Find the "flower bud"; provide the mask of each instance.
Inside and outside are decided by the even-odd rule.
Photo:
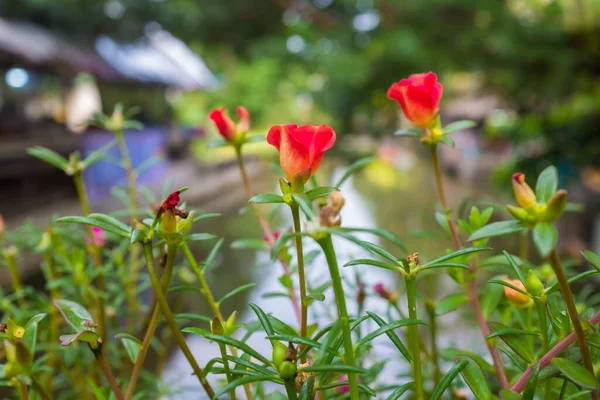
[[[397,300],[398,296],[395,292],[388,290],[383,283],[376,283],[378,284],[374,285],[374,290],[377,295],[391,303],[395,302]]]
[[[526,308],[532,303],[532,299],[528,296],[509,287],[504,286],[504,293],[507,299],[514,305],[518,308]],[[504,281],[524,291],[526,291],[525,287],[521,281],[517,279],[514,280],[504,279]]]
[[[273,341],[272,361],[278,369],[280,365],[281,365],[285,358],[287,354],[288,349],[284,344],[279,341]]]
[[[515,219],[524,223],[533,224],[535,224],[536,220],[534,216],[526,211],[524,208],[512,206],[513,205],[507,205],[506,208],[507,210]]]
[[[188,214],[186,218],[180,218],[177,224],[177,232],[179,232],[185,234],[189,233],[192,227],[194,218],[195,218],[196,214],[197,214],[195,210],[191,210]]]
[[[529,293],[536,297],[540,295],[544,292],[544,285],[533,270],[529,270],[525,285],[526,288]]]
[[[512,182],[513,188],[517,202],[524,208],[530,207],[536,204],[537,200],[534,192],[531,188],[525,181],[525,174],[521,173],[516,173],[513,175]]]
[[[223,335],[224,331],[223,327],[219,318],[215,316],[211,322],[211,333],[215,334],[216,335]]]
[[[224,328],[226,333],[232,332],[235,328],[236,323],[237,311],[233,311],[232,313],[225,322],[225,324]]]
[[[544,217],[544,221],[551,222],[561,217],[564,212],[566,206],[567,200],[567,190],[561,189],[556,192],[548,202]]]
[[[280,377],[283,379],[291,379],[295,378],[297,370],[296,365],[289,361],[284,361],[280,364],[279,369]]]

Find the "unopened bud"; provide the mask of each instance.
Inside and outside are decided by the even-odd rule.
[[[526,308],[532,303],[532,299],[528,296],[516,290],[506,286],[504,286],[504,293],[507,299],[514,305],[518,308]],[[521,281],[517,279],[514,280],[504,279],[504,281],[521,290],[526,291],[525,287]]]
[[[280,364],[279,369],[279,373],[281,378],[284,379],[291,379],[295,378],[297,370],[296,365],[289,361],[284,361]]]
[[[567,200],[567,190],[561,189],[556,192],[548,202],[544,218],[545,221],[550,222],[554,221],[561,217],[564,212],[566,206]]]
[[[177,232],[179,232],[185,234],[189,233],[192,227],[194,218],[195,218],[196,214],[197,214],[195,210],[189,211],[188,213],[187,210],[177,209],[177,215],[181,217],[177,223]],[[187,214],[185,218],[182,217],[182,211],[183,211],[187,212]]]
[[[211,332],[216,335],[223,335],[224,331],[223,327],[219,318],[215,316],[211,322]]]
[[[506,208],[507,210],[515,219],[524,223],[535,224],[536,220],[536,219],[533,215],[529,213],[523,208],[510,205],[507,205]]]
[[[525,286],[528,292],[534,296],[540,296],[544,291],[544,285],[533,270],[529,270]]]
[[[284,360],[288,350],[286,346],[282,343],[279,341],[274,341],[273,343],[272,360],[275,365],[278,369],[280,365],[281,365]]]
[[[531,188],[525,181],[525,174],[521,173],[516,173],[513,175],[512,182],[513,188],[517,202],[524,208],[530,207],[536,204],[537,200],[534,192]]]
[[[224,328],[226,333],[229,332],[233,331],[235,327],[237,314],[237,311],[233,311],[232,313],[225,322],[225,324]]]
[[[396,301],[398,296],[395,292],[391,291],[388,290],[383,283],[376,283],[378,284],[374,285],[374,290],[377,295],[391,303],[395,302]]]

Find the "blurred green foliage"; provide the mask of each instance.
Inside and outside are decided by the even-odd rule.
[[[208,94],[192,93],[175,99],[175,109],[181,122],[193,124],[205,121],[207,109],[224,105],[232,112],[237,104],[244,104],[252,113],[255,127],[285,121],[333,123],[339,133],[360,131],[388,133],[396,123],[397,106],[384,96],[391,83],[412,73],[430,70],[436,71],[445,85],[446,102],[453,94],[493,94],[499,97],[504,111],[515,118],[498,118],[488,133],[494,136],[506,136],[518,142],[537,137],[551,144],[542,157],[565,158],[572,163],[594,163],[594,154],[599,154],[596,127],[599,119],[600,53],[600,2],[593,0],[256,0],[110,0],[103,2],[88,0],[22,0],[3,4],[2,11],[6,17],[30,20],[85,42],[103,33],[124,41],[135,41],[141,37],[148,22],[155,21],[188,44],[203,57],[222,80],[222,88]]]

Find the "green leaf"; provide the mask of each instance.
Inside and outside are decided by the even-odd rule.
[[[439,138],[439,142],[443,143],[450,147],[450,148],[454,148],[455,147],[455,143],[450,137],[446,136],[442,136]]]
[[[443,126],[443,130],[444,134],[448,134],[474,127],[478,124],[474,121],[468,120],[459,120],[461,121],[456,121],[449,124],[444,127]]]
[[[600,256],[597,254],[593,252],[588,250],[581,251],[583,256],[596,270],[600,271]]]
[[[295,201],[298,205],[299,207],[307,217],[310,220],[315,220],[316,216],[313,210],[311,201],[303,195],[297,194],[296,193],[292,194],[292,196]]]
[[[558,173],[557,169],[553,166],[549,166],[541,172],[538,178],[535,191],[538,204],[539,203],[545,203],[550,200],[550,199],[556,191],[558,186]]]
[[[536,246],[539,252],[542,257],[547,257],[554,248],[558,240],[558,233],[555,227],[550,223],[539,223],[534,226],[533,232],[533,239]]]
[[[385,333],[392,342],[404,357],[407,361],[412,362],[412,358],[410,354],[400,339],[393,330],[387,330]],[[377,315],[368,311],[367,313],[377,324],[381,328],[389,325],[381,318]]]
[[[516,334],[505,334],[500,337],[517,355],[528,363],[533,362],[534,356],[531,350],[524,339],[520,335]],[[504,329],[510,329],[502,324],[498,322],[488,322],[488,326],[494,331],[500,331]]]
[[[495,337],[501,337],[507,335],[514,335],[521,336],[519,335],[539,336],[538,332],[529,331],[521,329],[513,328],[502,328],[490,334],[486,337],[487,340],[491,339]]]
[[[198,241],[209,240],[217,238],[217,236],[211,234],[205,233],[194,233],[196,234],[192,234],[185,236],[185,240],[186,242],[193,241]]]
[[[477,400],[490,400],[493,398],[491,390],[487,382],[487,379],[478,363],[472,358],[466,355],[460,355],[456,357],[457,361],[467,361],[467,363],[460,372],[463,378],[471,390]]]
[[[271,341],[277,340],[275,341],[287,342],[304,345],[310,348],[320,349],[320,343],[314,340],[303,337],[296,335],[277,334],[273,335],[269,335],[265,338]],[[334,354],[338,354],[335,351]]]
[[[321,391],[323,391],[339,387],[346,386],[348,385],[347,381],[340,381],[332,383],[325,385],[320,385],[316,389],[316,390]],[[366,385],[361,383],[358,383],[357,385],[359,389],[360,389],[367,393],[372,397],[376,397],[376,392],[374,391]],[[284,398],[287,399],[287,397]]]
[[[500,398],[503,400],[522,400],[522,398],[520,394],[509,389],[502,389],[500,392]]]
[[[396,272],[400,271],[401,267],[381,261],[368,259],[356,259],[347,263],[342,267],[347,267],[361,265],[369,265],[381,268],[390,270]]]
[[[205,322],[210,323],[213,319],[209,317],[204,315],[192,313],[180,313],[175,315],[175,319],[181,321],[192,321]]]
[[[343,183],[348,179],[357,171],[367,165],[379,159],[377,156],[367,156],[369,157],[362,158],[351,164],[348,168],[345,173],[337,183],[335,186],[336,188],[340,188]]]
[[[578,282],[594,276],[600,275],[600,271],[586,271],[584,272],[576,275],[568,279],[568,283],[570,284]],[[546,289],[546,293],[552,293],[560,289],[560,286],[558,282],[555,282],[550,288]]]
[[[37,339],[37,331],[38,323],[46,316],[45,312],[34,316],[27,322],[24,328],[25,332],[22,340],[25,344],[32,356],[35,355],[35,351]]]
[[[345,227],[338,227],[336,228],[331,228],[331,231],[337,231],[345,233],[361,232],[362,233],[369,233],[388,240],[392,243],[399,247],[404,251],[406,251],[406,248],[403,242],[397,237],[391,233],[387,231],[382,229],[372,228]]]
[[[86,326],[86,322],[93,322],[94,320],[90,313],[81,305],[72,301],[63,299],[55,299],[53,302],[68,323],[78,332],[89,330],[93,331],[93,327]]]
[[[438,302],[436,309],[436,315],[441,316],[449,313],[457,309],[469,301],[469,297],[464,294],[460,293],[458,294],[451,295]]]
[[[492,249],[488,247],[478,246],[473,246],[475,247],[470,247],[458,250],[428,262],[420,266],[420,268],[425,268],[432,265],[436,265],[453,259],[462,256],[472,253],[477,252],[492,250]]]
[[[258,204],[268,204],[283,203],[284,201],[282,196],[275,194],[262,194],[255,196],[249,200],[249,203]]]
[[[283,382],[279,377],[279,375],[260,375],[256,376],[248,376],[237,379],[230,383],[224,386],[216,393],[214,398],[217,398],[226,394],[232,389],[247,384],[259,382],[270,381],[280,384],[283,384]]]
[[[440,262],[442,263],[428,264],[429,265],[419,267],[418,271],[420,272],[432,269],[443,268],[456,268],[470,270],[470,268],[468,265],[459,263],[451,262]]]
[[[571,381],[577,385],[587,389],[595,389],[597,384],[594,377],[587,369],[580,365],[568,360],[564,358],[555,358],[550,361],[555,366]]]
[[[111,140],[106,144],[98,149],[92,152],[82,161],[83,165],[83,169],[85,169],[97,162],[103,159],[107,156],[107,151],[111,149],[116,143],[116,140]]]
[[[40,146],[35,146],[27,149],[27,153],[32,156],[37,158],[64,171],[65,172],[68,165],[68,160],[56,152],[47,148]]]
[[[498,285],[494,285],[487,288],[482,294],[481,302],[481,306],[483,313],[487,320],[497,308],[503,297],[503,288]]]
[[[318,198],[330,195],[333,191],[339,190],[335,187],[317,187],[319,188],[311,189],[304,193],[307,198],[312,201]]]
[[[508,282],[502,280],[494,279],[493,279],[488,281],[488,283],[497,284],[505,286],[510,288],[533,299],[533,295],[515,286]]]
[[[253,303],[249,303],[250,308],[254,311],[258,318],[263,328],[267,335],[271,335],[275,334],[275,332],[272,326],[266,313],[257,305]]]
[[[104,222],[110,224],[123,231],[128,233],[131,232],[132,228],[118,219],[113,216],[100,213],[93,213],[88,215],[88,217],[96,220]]]
[[[190,333],[202,336],[209,340],[235,347],[236,348],[242,351],[259,360],[264,363],[269,365],[271,362],[261,354],[249,346],[247,344],[233,338],[220,335],[215,335],[205,330],[193,327],[183,328],[182,332]]]
[[[512,220],[510,221],[502,221],[489,224],[474,232],[468,239],[468,241],[475,241],[487,238],[507,235],[510,234],[520,232],[526,229],[520,221]]]
[[[466,355],[475,360],[480,367],[487,373],[494,373],[494,367],[490,364],[480,355],[476,353],[467,351],[462,349],[450,348],[440,349],[440,356],[447,360],[451,361],[455,360],[457,356],[462,355]]]
[[[587,390],[582,390],[572,394],[567,397],[564,398],[564,400],[569,400],[584,399],[588,399],[590,398],[589,394],[593,391],[592,390],[586,389]]]
[[[416,325],[414,324],[426,325],[422,320],[416,320],[407,319],[403,320],[394,321],[368,334],[355,343],[355,345],[357,348],[371,341],[375,338],[383,334],[398,328],[403,327],[409,325]]]
[[[415,382],[409,382],[402,385],[397,388],[388,396],[386,400],[396,400],[400,398],[404,393],[411,389],[415,387]]]
[[[109,232],[113,233],[122,237],[130,239],[130,235],[131,235],[129,231],[125,231],[118,227],[100,220],[88,217],[76,216],[70,216],[68,217],[57,218],[56,222],[63,223],[75,223],[88,225],[95,226]]]
[[[142,344],[140,340],[129,334],[125,333],[120,333],[115,335],[115,338],[120,339],[125,348],[128,355],[132,363],[135,364],[140,350],[142,348]]]
[[[354,236],[348,233],[335,229],[324,228],[323,231],[340,236],[358,245],[364,249],[370,252],[378,255],[395,263],[399,261],[397,258],[387,251],[378,246],[366,241],[361,240]]]
[[[540,364],[538,363],[529,378],[526,385],[525,389],[523,393],[523,400],[534,400],[537,386],[537,382],[540,369]]]
[[[307,367],[302,368],[302,371],[315,373],[328,372],[353,373],[364,374],[368,371],[360,367],[350,365],[340,364],[331,364],[329,365],[315,365]]]
[[[314,375],[307,379],[304,383],[298,395],[298,400],[312,400],[311,394],[314,382],[314,381],[316,377]]]
[[[462,369],[466,367],[469,361],[465,360],[462,360],[451,368],[442,378],[439,383],[435,388],[429,400],[439,400],[442,396],[445,390],[449,387],[451,383],[461,371]]]
[[[417,128],[409,128],[407,129],[401,129],[394,132],[394,135],[399,136],[404,136],[419,137],[423,135],[423,133],[421,129]]]
[[[244,285],[243,285],[231,291],[224,296],[218,301],[217,300],[217,304],[221,305],[224,302],[238,294],[242,292],[255,287],[257,283],[249,283]]]
[[[264,250],[268,250],[268,247],[264,240],[260,239],[239,239],[232,242],[230,246],[233,249],[243,249]]]
[[[520,267],[513,258],[507,251],[503,251],[503,253],[507,260],[509,264],[513,269],[519,280],[525,285],[526,283],[526,278],[522,271]]]

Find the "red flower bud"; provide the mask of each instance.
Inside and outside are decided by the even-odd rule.
[[[392,84],[387,93],[388,98],[398,101],[406,117],[416,125],[422,128],[429,127],[438,114],[440,100],[442,96],[443,86],[437,82],[437,78],[436,74],[432,72],[427,73],[413,74],[407,79],[403,79],[399,82]]]
[[[272,237],[274,241],[276,241],[278,240],[280,236],[280,232],[279,231],[275,231],[272,233]],[[270,244],[271,242],[269,235],[264,234],[266,235],[263,236],[263,240],[266,244]]]
[[[163,210],[174,210],[177,206],[179,204],[180,200],[179,192],[177,191],[168,195],[164,202],[162,206]]]
[[[298,126],[294,124],[276,125],[271,128],[267,135],[267,142],[277,148],[280,153],[280,165],[290,183],[300,178],[304,184],[317,170],[320,165],[325,151],[332,147],[336,139],[336,135],[332,128],[326,125],[316,126],[312,125]]]
[[[228,141],[232,141],[235,137],[236,133],[244,133],[248,131],[250,127],[250,116],[246,108],[239,106],[236,111],[240,119],[237,125],[225,114],[225,108],[215,109],[209,114],[209,118],[213,121],[217,129],[223,138]]]
[[[213,110],[209,115],[209,118],[213,121],[219,133],[225,140],[229,141],[233,140],[236,132],[236,128],[234,123],[225,113],[225,108],[221,108]]]
[[[531,188],[525,181],[525,174],[521,173],[515,173],[512,179],[512,183],[515,195],[517,201],[523,208],[527,208],[535,205],[537,201],[536,196],[534,192]]]
[[[507,299],[514,305],[518,308],[524,308],[530,305],[532,302],[531,298],[509,287],[503,286],[504,292]],[[526,292],[527,291],[525,287],[521,281],[517,279],[513,280],[508,279],[504,279],[504,281]]]

